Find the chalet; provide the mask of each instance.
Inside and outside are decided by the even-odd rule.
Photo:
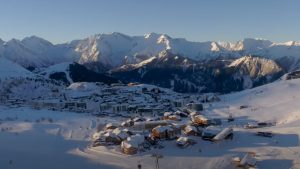
[[[112,124],[113,123],[108,123],[107,125],[106,123],[105,130],[112,130],[117,128],[117,126]]]
[[[167,118],[172,115],[174,114],[171,112],[165,112],[163,116],[163,119]]]
[[[255,166],[257,162],[255,158],[255,154],[253,153],[246,153],[244,157],[238,162],[238,166],[241,167],[247,168],[254,167],[255,167]]]
[[[187,125],[184,129],[184,134],[188,136],[201,136],[201,133],[203,132],[199,131],[199,129],[197,127],[189,125]]]
[[[181,135],[181,129],[176,127],[174,127],[170,125],[166,126],[158,126],[152,129],[152,133],[151,133],[154,138],[161,139],[172,139],[176,138],[180,133]]]
[[[129,133],[128,135],[127,131],[122,130],[118,128],[115,129],[111,132],[114,134],[122,141],[126,140],[129,136]]]
[[[225,128],[214,137],[213,138],[212,140],[215,141],[220,141],[224,139],[229,138],[231,135],[231,139],[233,135],[233,129],[232,127],[228,127],[226,128]]]
[[[108,143],[112,144],[117,145],[121,144],[122,140],[112,131],[108,131],[104,134],[105,142]]]
[[[167,121],[162,120],[160,121],[150,121],[136,122],[133,124],[135,125],[131,127],[134,128],[136,130],[142,131],[143,130],[151,130],[156,127],[159,126],[165,126],[169,124]]]
[[[218,127],[212,126],[210,126],[206,128],[203,130],[201,137],[202,135],[202,139],[207,140],[212,140],[217,134],[221,132],[221,129]]]
[[[165,119],[163,120],[167,120],[180,121],[181,119],[181,117],[177,115],[171,115],[163,118]]]
[[[137,122],[141,122],[145,121],[145,119],[141,117],[136,117],[131,120],[135,123]]]
[[[128,120],[121,123],[121,126],[125,127],[129,127],[134,125],[134,121],[132,119],[128,119]]]
[[[184,148],[190,145],[196,144],[196,141],[190,138],[186,137],[179,137],[176,141],[177,146],[181,148]]]
[[[93,142],[92,146],[95,147],[103,145],[106,145],[110,143],[107,143],[104,134],[105,136],[105,132],[101,131],[99,132],[97,132],[93,135],[92,140],[93,138]]]
[[[208,119],[202,115],[197,115],[193,117],[192,116],[192,121],[195,125],[204,126],[208,125],[209,123]]]
[[[134,135],[132,136],[127,138],[127,140],[122,141],[121,146],[121,150],[124,154],[131,155],[136,154],[141,146],[143,145],[145,141],[144,136],[138,135]]]

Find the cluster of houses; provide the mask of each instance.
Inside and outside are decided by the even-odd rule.
[[[150,85],[114,85],[110,86],[104,85],[100,85],[99,88],[94,88],[93,90],[81,91],[71,90],[59,91],[62,93],[55,95],[53,94],[46,98],[41,98],[41,97],[28,101],[29,105],[36,109],[45,109],[63,111],[81,112],[92,113],[101,116],[110,115],[114,114],[115,115],[146,116],[162,115],[166,111],[173,111],[184,108],[189,102],[204,102],[216,100],[217,96],[215,95],[208,95],[198,96],[176,93],[170,90]],[[189,104],[189,108],[203,110],[202,104]]]
[[[176,145],[181,148],[183,148],[197,143],[197,138],[201,138],[204,140],[209,140],[215,142],[227,139],[233,138],[233,129],[229,124],[228,127],[222,127],[222,120],[209,118],[202,114],[203,106],[201,103],[189,103],[182,110],[172,111],[168,111],[159,116],[149,117],[138,116],[127,120],[123,122],[119,125],[107,124],[104,129],[95,133],[93,137],[93,142],[92,146],[120,145],[120,149],[124,154],[131,155],[138,153],[140,151],[146,151],[147,149],[158,148],[164,148],[160,143],[164,141],[171,144],[174,142],[168,142],[168,140],[176,140]],[[231,122],[225,121],[229,123]]]

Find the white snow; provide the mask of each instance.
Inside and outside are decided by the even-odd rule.
[[[42,74],[44,76],[49,78],[50,75],[54,73],[60,72],[64,72],[66,75],[67,80],[71,83],[73,82],[72,78],[70,76],[69,68],[70,64],[73,64],[73,62],[65,62],[57,64],[56,64],[48,67],[39,73]]]
[[[155,159],[150,155],[157,152],[163,155],[159,162],[161,168],[170,169],[177,169],[184,168],[195,169],[200,167],[205,169],[216,168],[236,168],[231,159],[237,156],[241,158],[248,152],[255,152],[256,156],[257,167],[262,169],[277,168],[275,169],[299,168],[300,147],[299,143],[300,129],[300,106],[299,102],[300,88],[300,79],[293,80],[281,80],[270,84],[236,93],[221,96],[222,101],[205,104],[205,109],[202,113],[207,117],[216,117],[224,119],[222,129],[230,125],[234,126],[234,135],[233,140],[226,140],[216,143],[212,143],[195,136],[190,137],[198,143],[181,150],[176,145],[176,140],[168,141],[161,141],[164,149],[154,149],[131,156],[123,155],[118,146],[92,147],[88,146],[99,125],[104,127],[106,123],[120,124],[124,119],[117,117],[103,117],[99,118],[85,114],[78,114],[70,112],[60,112],[44,110],[34,110],[26,107],[14,108],[0,107],[0,158],[0,165],[6,168],[28,168],[32,169],[43,168],[49,169],[70,167],[75,169],[80,168],[136,168],[138,163],[142,164],[142,168],[150,169],[155,166]],[[250,122],[261,122],[264,121],[276,121],[276,125],[271,127],[255,129],[244,129],[244,125]],[[258,131],[270,131],[274,132],[274,137],[270,138],[259,137],[254,134]],[[236,120],[230,123],[226,122],[230,113]],[[247,105],[248,108],[239,109],[241,105]],[[122,130],[117,130],[113,133],[118,134]],[[133,137],[128,140],[140,140]],[[142,85],[133,89],[138,90]],[[218,129],[212,127],[209,129]],[[52,122],[47,119],[51,118]],[[11,159],[12,163],[8,164]]]
[[[130,36],[115,32],[108,34],[97,34],[81,40],[75,40],[69,43],[54,45],[45,40],[35,36],[24,38],[22,41],[14,39],[7,42],[0,41],[0,55],[25,67],[31,66],[40,67],[45,67],[64,62],[69,62],[90,63],[97,62],[110,67],[118,67],[127,64],[136,64],[148,59],[158,54],[163,51],[167,50],[175,54],[179,54],[190,59],[198,60],[214,58],[220,56],[240,57],[246,55],[259,55],[268,58],[294,57],[299,59],[300,47],[300,42],[293,41],[281,43],[276,43],[262,39],[254,39],[248,38],[234,43],[209,41],[207,42],[192,42],[182,38],[173,38],[165,34],[150,33],[143,36]]]
[[[32,73],[19,65],[20,64],[14,63],[8,60],[3,57],[0,57],[0,79],[16,78],[23,77],[32,77],[34,76],[33,73]]]

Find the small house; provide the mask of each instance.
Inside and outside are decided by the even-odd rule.
[[[197,115],[193,117],[192,116],[192,121],[195,125],[204,126],[205,126],[209,124],[209,120],[205,117],[202,115]]]
[[[227,127],[225,128],[214,137],[213,138],[212,140],[215,141],[219,141],[230,137],[230,135],[232,139],[233,133],[233,128],[231,127]]]
[[[180,133],[181,135],[181,129],[179,128],[174,127],[170,125],[166,126],[158,126],[152,129],[152,135],[154,138],[161,139],[172,139],[176,138]]]
[[[161,121],[151,121],[135,122],[133,127],[132,125],[132,129],[133,128],[140,131],[145,130],[151,130],[156,127],[160,125],[160,126],[164,126],[168,125],[168,122],[163,120],[159,120]]]
[[[196,144],[196,141],[190,138],[186,137],[179,137],[176,141],[177,146],[181,148],[184,148],[190,145]]]
[[[113,130],[117,128],[117,126],[111,123],[108,123],[107,125],[106,123],[105,130]]]
[[[116,145],[122,144],[121,143],[122,140],[114,133],[112,132],[114,131],[108,131],[104,134],[105,142],[108,143]]]
[[[129,133],[128,135],[127,131],[122,130],[118,128],[115,129],[111,132],[114,134],[122,141],[126,140],[129,136]]]
[[[221,132],[221,128],[213,126],[210,126],[204,129],[201,136],[202,136],[202,139],[207,140],[212,140],[217,134]]]
[[[144,136],[140,135],[137,134],[127,138],[127,140],[122,141],[121,146],[121,150],[124,154],[131,155],[136,154],[141,146],[144,144],[145,140]]]
[[[195,126],[187,125],[184,129],[184,134],[188,136],[200,136],[201,134],[201,133]]]

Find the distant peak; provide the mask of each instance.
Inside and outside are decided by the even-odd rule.
[[[52,43],[44,39],[37,36],[33,35],[34,36],[26,37],[24,39],[23,38],[21,42],[25,44],[30,44],[39,45],[39,44],[50,45],[48,46],[52,45]]]
[[[144,35],[145,40],[146,39],[153,38],[157,38],[161,35],[153,32],[150,33],[148,33]]]
[[[117,32],[113,32],[109,33],[106,33],[96,34],[89,37],[89,39],[102,39],[108,37],[112,37],[112,38],[116,37],[120,37],[128,39],[129,37],[130,39],[130,36]]]

